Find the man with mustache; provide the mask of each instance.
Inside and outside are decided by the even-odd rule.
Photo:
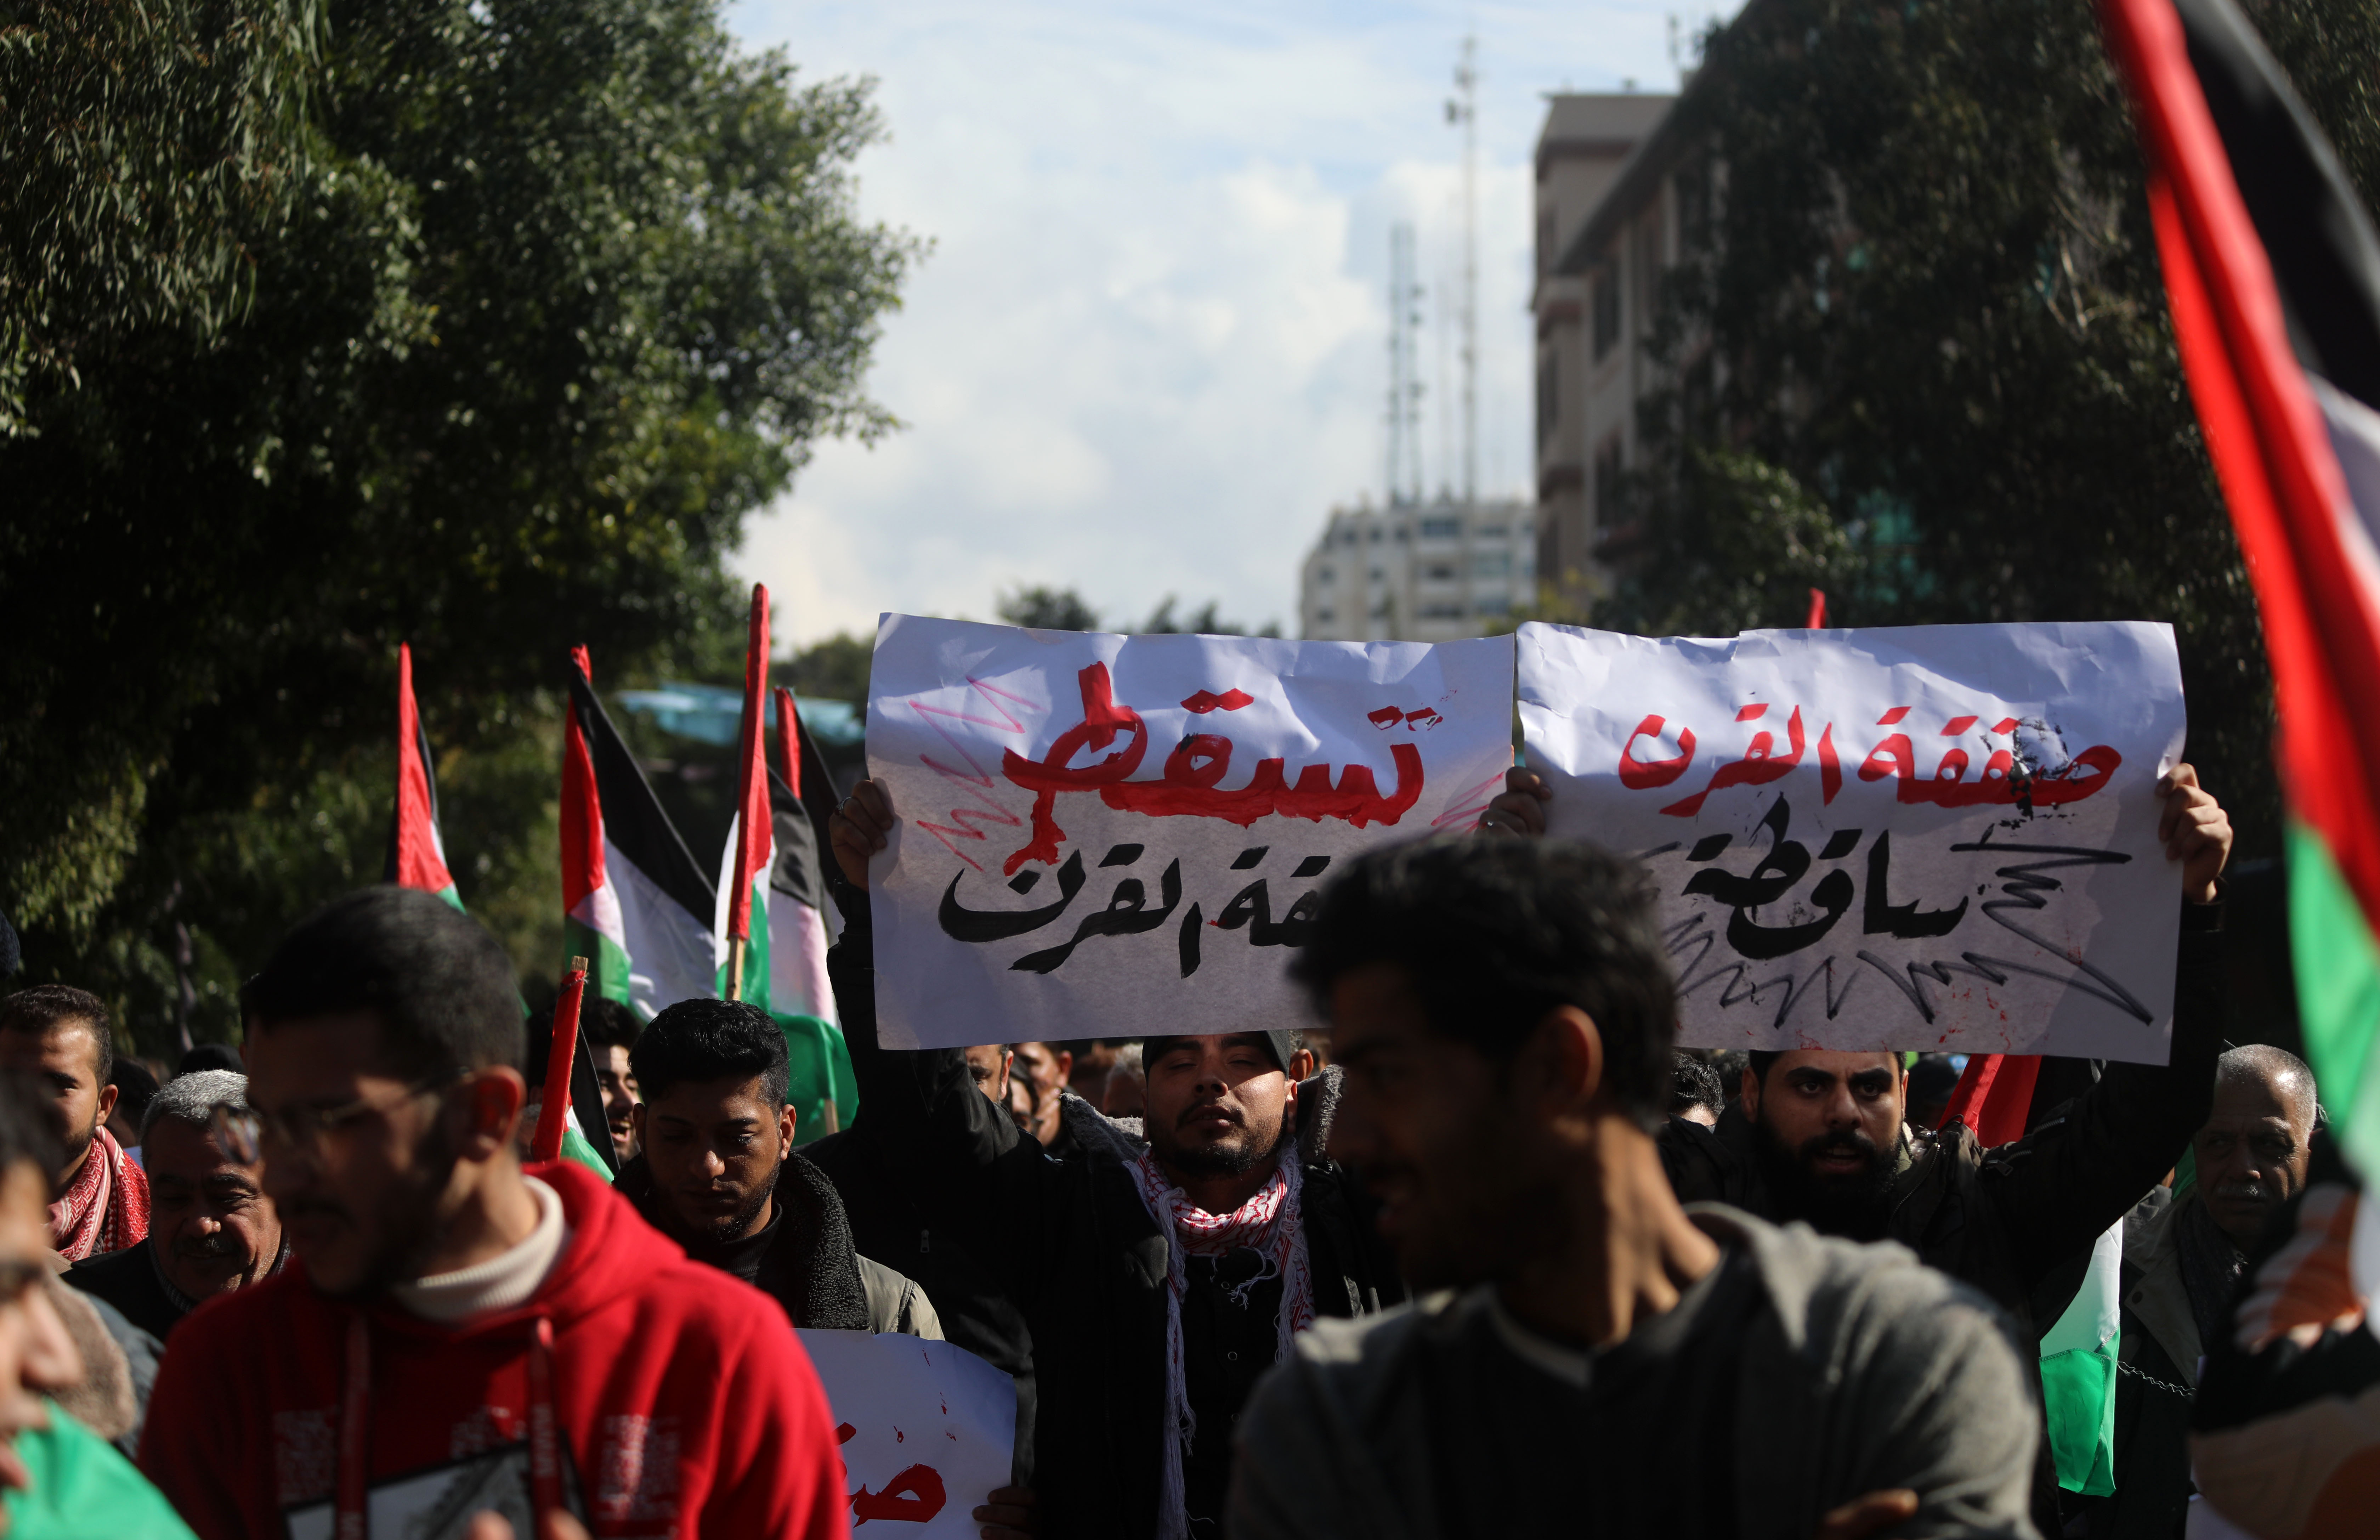
[[[164,1343],[181,1321],[206,1300],[249,1284],[278,1270],[286,1255],[279,1218],[261,1184],[258,1166],[232,1158],[215,1134],[213,1108],[220,1105],[246,1114],[247,1076],[229,1071],[202,1071],[177,1077],[158,1090],[145,1113],[140,1136],[152,1192],[151,1230],[145,1242],[123,1251],[78,1262],[66,1274],[67,1283],[114,1305],[135,1326]]]
[[[2091,1513],[2088,1534],[2099,1540],[2164,1540],[2181,1532],[2192,1486],[2188,1442],[2199,1363],[2222,1340],[2242,1273],[2269,1220],[2306,1186],[2314,1136],[2321,1121],[2313,1076],[2306,1063],[2276,1046],[2252,1045],[2228,1050],[2217,1061],[2211,1113],[2192,1142],[2195,1179],[2177,1199],[2159,1189],[2127,1220],[2119,1359],[2127,1370],[2118,1380],[2114,1457],[2119,1488]]]
[[[140,1464],[205,1540],[278,1534],[400,1534],[461,1540],[476,1510],[501,1513],[524,1536],[557,1509],[575,1514],[594,1536],[844,1536],[847,1503],[831,1417],[808,1360],[774,1303],[718,1271],[688,1261],[594,1174],[566,1159],[523,1170],[513,1138],[525,1095],[525,1037],[511,961],[488,931],[431,893],[387,885],[346,894],[296,926],[242,992],[249,1073],[246,1109],[220,1104],[215,1123],[229,1155],[257,1160],[295,1255],[286,1269],[212,1302],[178,1326],[155,1384]]]
[[[2184,763],[2158,782],[2165,856],[2180,870],[2182,899],[2170,1061],[2161,1066],[2110,1061],[2092,1087],[2017,1143],[1986,1150],[1962,1123],[1934,1136],[1908,1126],[1906,1073],[1899,1053],[1803,1050],[1751,1053],[1739,1098],[1710,1129],[1672,1118],[1658,1135],[1663,1163],[1682,1201],[1720,1201],[1775,1223],[1804,1219],[1821,1231],[1856,1240],[1897,1240],[1930,1265],[1975,1286],[2015,1318],[2022,1340],[2038,1343],[2034,1291],[2124,1216],[2172,1166],[2205,1119],[2225,1012],[2219,879],[2233,841],[2228,816]],[[1516,769],[1482,825],[1498,836],[1542,834],[1550,791],[1534,772]],[[2058,1478],[2045,1440],[2035,1472],[2034,1517],[2045,1534],[2059,1532]],[[2025,1369],[2038,1395],[2038,1360],[2028,1356]]]
[[[923,1207],[932,1207],[1026,1310],[1038,1385],[1034,1485],[1041,1493],[1043,1534],[1120,1540],[1219,1535],[1230,1471],[1233,1425],[1256,1382],[1317,1317],[1369,1313],[1402,1298],[1402,1287],[1369,1221],[1371,1205],[1353,1177],[1323,1153],[1338,1072],[1319,1074],[1294,1031],[1148,1036],[1144,1044],[1146,1113],[1137,1124],[1108,1119],[1061,1085],[1057,1116],[1079,1153],[1059,1161],[977,1090],[961,1049],[891,1053],[877,1047],[867,859],[885,845],[896,816],[880,784],[861,781],[831,823],[846,929],[830,960],[861,1091],[860,1131],[874,1126],[886,1164]]]
[[[98,997],[69,986],[51,985],[22,989],[0,1001],[0,1068],[25,1073],[47,1091],[51,1127],[67,1154],[49,1205],[51,1244],[68,1262],[133,1246],[148,1233],[149,1194],[145,1172],[104,1126],[115,1105],[118,1089],[111,1083],[114,1051],[108,1012]]]

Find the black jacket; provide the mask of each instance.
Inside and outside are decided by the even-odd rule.
[[[962,1240],[1022,1310],[1030,1333],[1038,1388],[1035,1465],[1045,1536],[1134,1540],[1156,1531],[1166,1396],[1163,1360],[1169,1265],[1164,1238],[1142,1202],[1120,1152],[1139,1143],[1130,1127],[1104,1119],[1069,1092],[1062,1106],[1086,1149],[1078,1159],[1056,1161],[976,1087],[961,1049],[890,1052],[877,1043],[871,933],[864,903],[846,901],[846,930],[829,959],[839,1009],[861,1090],[857,1129],[872,1124],[886,1175],[914,1194],[942,1194],[965,1223]],[[1370,1222],[1371,1205],[1351,1174],[1323,1157],[1337,1074],[1329,1071],[1301,1090],[1298,1155],[1305,1161],[1303,1210],[1318,1312],[1342,1317],[1371,1313],[1403,1298],[1403,1288]]]
[[[944,1338],[1010,1375],[1016,1384],[1017,1412],[1014,1481],[1031,1486],[1037,1395],[1031,1332],[1019,1307],[961,1237],[966,1222],[934,1194],[922,1194],[933,1207],[919,1207],[904,1183],[892,1180],[871,1137],[884,1125],[861,1119],[857,1126],[803,1146],[801,1154],[832,1182],[842,1200],[855,1243],[861,1255],[896,1269],[921,1286],[938,1316]]]
[[[63,1276],[67,1284],[108,1303],[133,1325],[162,1342],[196,1304],[168,1291],[152,1252],[152,1241],[145,1239],[133,1246],[73,1263]]]
[[[2179,952],[2171,1054],[2165,1067],[2109,1061],[2096,1085],[2022,1139],[1986,1151],[1962,1125],[1945,1136],[1913,1134],[1907,1165],[1889,1190],[1888,1237],[1911,1248],[1926,1263],[1981,1290],[2012,1316],[2022,1342],[2035,1343],[2044,1326],[2032,1306],[2036,1289],[2127,1214],[2170,1170],[2210,1112],[2216,1059],[2221,1050],[2225,991],[2219,905],[2187,906]],[[1673,1118],[1658,1137],[1664,1163],[1680,1200],[1724,1202],[1776,1223],[1786,1220],[1766,1188],[1754,1129],[1738,1104],[1730,1106],[1715,1130]],[[2057,1511],[2057,1489],[2045,1439],[2041,1465],[2047,1485],[2037,1481],[2036,1521],[2048,1523]],[[2027,1357],[2026,1368],[2039,1397],[2038,1359]]]
[[[821,1172],[797,1154],[782,1166],[774,1194],[777,1211],[748,1281],[778,1300],[795,1328],[871,1330],[870,1306],[861,1267],[840,1198]],[[725,1248],[688,1241],[677,1232],[661,1205],[648,1164],[641,1154],[624,1166],[613,1185],[655,1229],[685,1247],[690,1258],[730,1271],[740,1270]]]

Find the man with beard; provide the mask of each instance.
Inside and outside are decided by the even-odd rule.
[[[206,1300],[255,1282],[279,1269],[285,1255],[280,1220],[261,1187],[256,1164],[237,1161],[225,1151],[214,1129],[214,1109],[222,1105],[235,1116],[247,1116],[247,1078],[230,1071],[201,1071],[169,1081],[151,1100],[140,1134],[152,1196],[150,1235],[142,1243],[117,1253],[76,1263],[66,1275],[68,1284],[112,1304],[135,1326],[164,1343],[183,1318]]]
[[[1447,1292],[1371,1321],[1321,1324],[1258,1391],[1243,1420],[1228,1526],[1235,1540],[1441,1540],[1549,1534],[1836,1540],[1881,1534],[2030,1537],[2027,1488],[2038,1430],[2002,1317],[1978,1294],[1892,1248],[1854,1246],[1716,1206],[1680,1207],[1652,1142],[1672,1098],[1675,999],[1652,891],[1635,864],[1585,844],[1437,838],[1360,855],[1327,888],[1295,972],[1328,1014],[1345,1085],[1331,1140],[1384,1200],[1380,1221],[1411,1283]]]
[[[1933,1136],[1906,1123],[1906,1073],[1898,1053],[1804,1050],[1752,1053],[1739,1099],[1711,1129],[1672,1119],[1658,1136],[1663,1162],[1682,1201],[1722,1201],[1772,1222],[1803,1219],[1823,1232],[1858,1240],[1894,1239],[1933,1266],[1978,1288],[2016,1319],[2022,1341],[2038,1343],[2034,1293],[2121,1218],[2168,1172],[2206,1117],[2225,1012],[2218,883],[2233,838],[2226,815],[2186,764],[2158,782],[2167,858],[2180,867],[2183,897],[2170,1059],[2166,1066],[2110,1061],[2095,1085],[2015,1143],[1986,1150],[1961,1122]],[[2058,1532],[2058,1480],[2045,1443],[2035,1474],[2034,1519],[2046,1534]],[[2038,1395],[2038,1358],[2028,1354],[2025,1368]]]
[[[1293,1031],[1148,1037],[1146,1112],[1138,1126],[1111,1120],[1060,1086],[1059,1117],[1079,1155],[1057,1161],[976,1089],[961,1049],[891,1052],[878,1047],[867,864],[895,825],[882,786],[862,781],[831,823],[846,927],[830,962],[861,1089],[861,1129],[875,1122],[887,1169],[922,1205],[937,1203],[1027,1316],[1039,1387],[1034,1463],[1046,1534],[1139,1540],[1220,1534],[1233,1425],[1255,1382],[1318,1316],[1368,1313],[1402,1297],[1402,1284],[1369,1224],[1371,1206],[1353,1178],[1323,1152],[1339,1082],[1335,1070],[1312,1078],[1313,1061]]]
[[[499,1512],[519,1535],[541,1532],[530,1515],[572,1510],[594,1535],[844,1536],[847,1499],[826,1401],[783,1314],[741,1283],[687,1260],[596,1176],[566,1160],[523,1171],[513,1139],[525,1095],[523,1029],[511,963],[485,929],[430,893],[386,885],[346,895],[298,925],[244,990],[249,1074],[246,1113],[225,1103],[215,1120],[229,1156],[258,1161],[295,1255],[285,1271],[217,1300],[181,1324],[158,1377],[140,1463],[200,1536],[402,1534],[460,1540],[477,1510]]]
[[[99,998],[72,987],[51,985],[20,990],[0,1002],[0,1069],[25,1073],[48,1090],[51,1127],[67,1151],[67,1162],[50,1199],[49,1219],[53,1248],[70,1262],[133,1246],[148,1234],[150,1195],[145,1173],[104,1125],[115,1108],[118,1089],[110,1082],[114,1058],[109,1015]]]
[[[764,1011],[746,1003],[696,998],[665,1008],[639,1036],[630,1057],[644,1099],[633,1109],[634,1142],[642,1152],[624,1167],[614,1185],[651,1224],[685,1247],[689,1256],[754,1285],[778,1301],[796,1328],[897,1332],[938,1340],[943,1336],[930,1304],[911,1279],[856,1253],[841,1197],[823,1173],[795,1150],[795,1116],[785,1099],[790,1070],[783,1036]]]
[[[2119,1324],[2119,1359],[2127,1371],[2118,1380],[2114,1454],[2118,1490],[2090,1511],[2087,1533],[2097,1540],[2167,1540],[2181,1532],[2192,1487],[2188,1441],[2199,1364],[2221,1341],[2249,1255],[2255,1252],[2271,1219],[2305,1188],[2319,1115],[2313,1073],[2307,1064],[2277,1047],[2253,1045],[2227,1051],[2217,1061],[2211,1114],[2192,1140],[2195,1180],[2178,1200],[2160,1189],[2127,1221]]]

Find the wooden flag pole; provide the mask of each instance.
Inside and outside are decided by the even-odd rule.
[[[532,1162],[551,1161],[559,1158],[569,1110],[570,1071],[577,1052],[580,1010],[588,968],[587,958],[573,956],[555,1003],[540,1114],[529,1149]]]
[[[740,1001],[743,997],[742,975],[746,950],[747,943],[746,938],[732,936],[729,940],[728,971],[723,998],[731,1001]]]

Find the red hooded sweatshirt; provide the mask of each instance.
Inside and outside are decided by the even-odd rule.
[[[524,1540],[530,1489],[559,1495],[598,1537],[792,1537],[845,1540],[846,1501],[833,1419],[808,1359],[776,1302],[722,1272],[690,1261],[595,1176],[565,1160],[534,1170],[561,1198],[570,1238],[545,1281],[527,1304],[454,1328],[420,1320],[384,1300],[356,1305],[315,1292],[301,1265],[209,1303],[180,1325],[154,1385],[140,1463],[203,1540],[331,1537],[337,1506],[361,1506],[371,1535],[459,1535],[479,1508],[508,1512]],[[361,1360],[369,1495],[340,1477],[352,1364]],[[539,1469],[536,1411],[550,1405],[561,1459]]]

